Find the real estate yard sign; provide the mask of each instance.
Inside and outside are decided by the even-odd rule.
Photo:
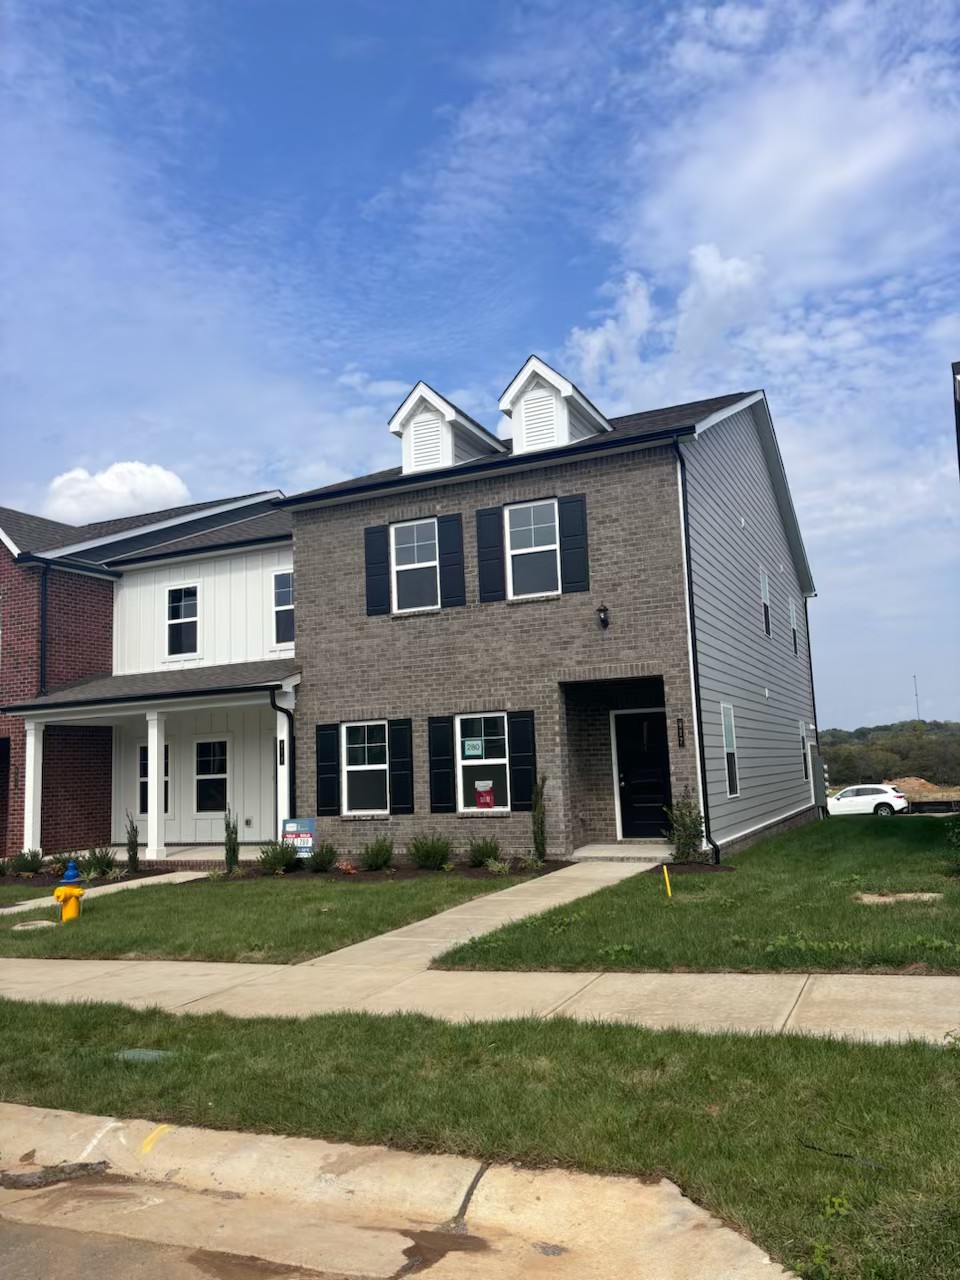
[[[301,819],[287,819],[283,821],[282,841],[284,845],[292,845],[295,849],[298,857],[307,858],[313,852],[315,841],[315,818],[303,818]]]

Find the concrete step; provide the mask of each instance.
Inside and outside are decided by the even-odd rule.
[[[646,840],[631,842],[594,843],[583,846],[573,852],[571,859],[574,862],[618,862],[647,864],[652,867],[672,861],[673,847],[665,841]]]

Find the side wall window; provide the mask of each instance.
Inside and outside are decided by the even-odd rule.
[[[798,722],[801,749],[803,777],[807,782],[809,779],[809,757],[805,723],[802,719]]]
[[[732,798],[739,796],[739,787],[738,764],[735,729],[734,712],[733,707],[728,704],[721,704],[721,710],[727,789],[727,795]]]
[[[796,604],[793,599],[790,599],[789,608],[791,635],[792,648],[794,656],[799,656],[799,647],[798,628]]]
[[[167,589],[167,644],[166,649],[168,656],[195,656],[198,651],[198,589],[195,584]]]
[[[771,624],[770,597],[768,576],[765,570],[761,566],[760,573],[760,584],[763,628],[766,635],[770,637],[772,633]]]
[[[273,604],[274,612],[274,640],[277,645],[293,644],[295,631],[294,622],[294,575],[292,571],[280,571],[273,574],[274,596]]]

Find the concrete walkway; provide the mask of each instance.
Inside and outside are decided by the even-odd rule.
[[[0,963],[0,995],[15,999],[71,1002],[91,997],[182,1013],[223,1012],[237,1017],[298,1016],[349,1011],[381,1013],[416,1012],[451,1021],[563,1016],[619,1022],[654,1028],[683,1027],[704,1031],[804,1032],[882,1041],[913,1037],[937,1042],[960,1025],[960,977],[791,973],[739,974],[723,973],[479,972],[430,970],[431,961],[457,943],[581,897],[644,870],[634,863],[579,863],[552,874],[464,904],[408,926],[296,966],[164,961],[5,959]]]
[[[123,891],[163,885],[173,885],[206,878],[208,873],[203,871],[180,871],[134,880],[127,880],[110,883],[86,889],[83,901]],[[52,896],[52,888],[49,897],[38,897],[0,908],[0,919],[8,915],[44,908],[56,908],[58,905]]]

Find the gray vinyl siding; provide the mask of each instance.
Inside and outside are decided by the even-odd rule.
[[[811,805],[811,782],[804,779],[798,722],[803,719],[810,741],[814,716],[802,592],[750,408],[714,425],[682,447],[686,461],[688,516],[707,785],[712,835],[719,844]],[[720,704],[734,707],[740,792],[736,798],[728,797]],[[761,566],[768,572],[772,636],[764,633],[760,579]],[[797,612],[799,655],[793,654],[789,606],[792,597]]]

